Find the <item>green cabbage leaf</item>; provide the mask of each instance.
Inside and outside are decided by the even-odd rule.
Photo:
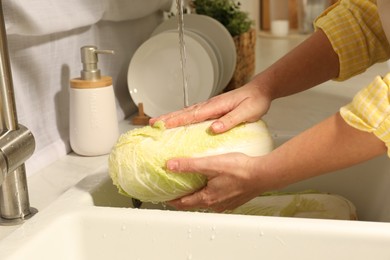
[[[269,216],[292,217],[308,218],[327,219],[352,220],[358,219],[357,218],[356,208],[352,202],[342,196],[334,194],[320,193],[313,191],[307,191],[303,192],[291,193],[276,192],[257,197],[233,210],[225,212],[226,213],[244,215]]]
[[[259,156],[270,152],[273,148],[273,141],[265,123],[261,120],[256,122],[242,124],[222,134],[214,134],[209,131],[209,127],[212,121],[208,121],[166,130],[162,122],[158,122],[153,126],[147,126],[129,131],[121,136],[111,152],[109,158],[109,174],[121,193],[145,202],[162,202],[172,200],[197,191],[207,184],[207,180],[203,175],[195,173],[174,173],[166,170],[166,163],[169,159],[181,157],[201,157],[236,152],[244,153],[250,156]]]

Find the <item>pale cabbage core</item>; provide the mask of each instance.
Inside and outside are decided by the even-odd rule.
[[[272,139],[264,122],[260,121],[240,125],[223,134],[214,134],[209,131],[210,121],[166,130],[162,122],[158,122],[153,126],[147,126],[129,131],[121,136],[109,156],[109,172],[113,182],[123,194],[143,201],[160,202],[172,200],[194,192],[205,186],[207,181],[203,175],[192,173],[175,173],[167,171],[166,166],[167,159],[182,157],[200,157],[235,152],[240,152],[252,156],[264,155],[273,149]]]

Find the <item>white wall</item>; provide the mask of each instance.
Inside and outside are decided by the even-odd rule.
[[[248,12],[252,20],[254,20],[255,24],[255,27],[258,31],[260,28],[260,0],[242,0],[240,1],[241,5],[241,10]]]
[[[75,0],[59,1],[55,0],[35,1],[7,0],[3,2],[8,37],[8,41],[19,122],[31,130],[36,140],[36,150],[33,155],[26,163],[27,173],[31,174],[64,155],[70,151],[69,138],[69,79],[80,76],[80,47],[92,44],[104,49],[115,49],[116,55],[104,56],[99,59],[99,65],[104,75],[113,76],[117,103],[118,118],[122,119],[135,111],[135,107],[130,97],[127,87],[127,69],[131,58],[136,49],[146,40],[154,29],[163,19],[161,8],[169,9],[172,0],[133,0]]]

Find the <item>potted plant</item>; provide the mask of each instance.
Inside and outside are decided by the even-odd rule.
[[[225,90],[230,90],[241,86],[247,82],[253,75],[255,68],[255,56],[256,34],[256,29],[253,28],[254,22],[250,19],[249,14],[241,10],[239,1],[229,0],[191,0],[190,5],[193,13],[210,16],[223,24],[232,36],[236,46],[237,57],[236,68],[232,78]]]

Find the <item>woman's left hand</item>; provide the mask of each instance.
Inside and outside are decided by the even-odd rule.
[[[210,209],[216,212],[221,212],[233,209],[241,205],[255,197],[265,190],[259,189],[258,177],[259,169],[256,169],[255,164],[256,157],[250,157],[240,153],[230,153],[221,155],[199,158],[181,158],[169,160],[166,165],[170,171],[186,174],[184,172],[199,173],[207,177],[208,181],[207,185],[202,189],[191,194],[169,202],[169,204],[178,209],[184,210],[193,209]]]

